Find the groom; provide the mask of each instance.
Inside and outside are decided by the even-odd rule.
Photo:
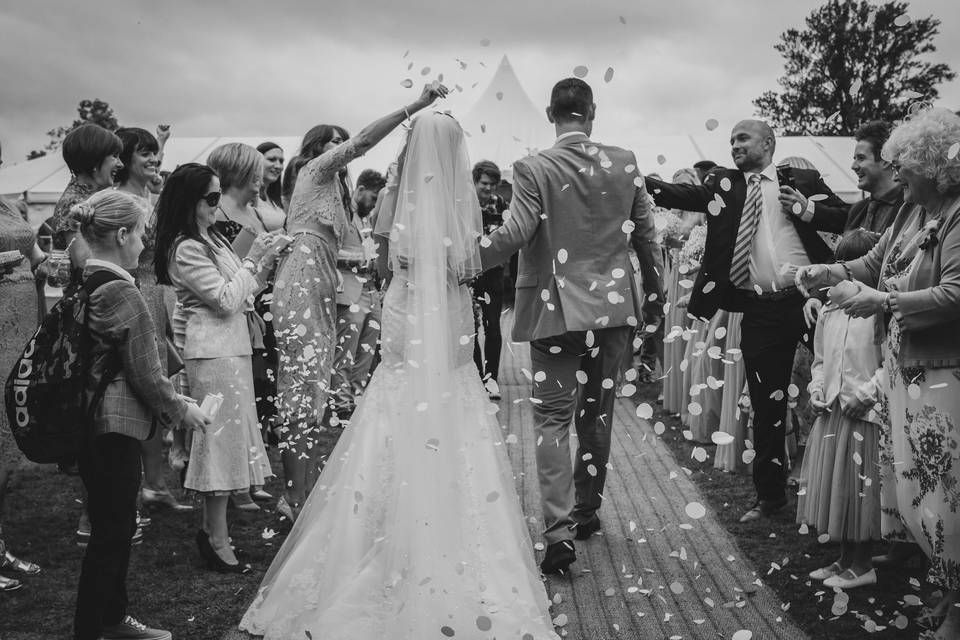
[[[546,118],[555,125],[557,137],[554,147],[513,163],[514,181],[511,213],[502,226],[480,243],[483,269],[494,268],[519,250],[519,266],[516,284],[516,314],[512,340],[531,342],[536,453],[547,549],[541,567],[545,574],[563,572],[576,560],[573,539],[585,540],[601,528],[597,512],[601,504],[610,444],[616,381],[623,372],[634,326],[663,312],[659,254],[648,197],[633,152],[589,140],[596,111],[591,88],[580,79],[568,78],[554,85]],[[644,292],[637,291],[629,250],[632,246],[639,260]],[[576,461],[571,465],[569,429],[574,420],[578,442]]]

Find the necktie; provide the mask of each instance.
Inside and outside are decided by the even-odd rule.
[[[874,218],[880,203],[871,196],[867,206],[865,218],[860,226],[866,230],[873,231]]]
[[[739,228],[731,264],[730,279],[735,286],[745,288],[749,281],[749,271],[750,257],[753,239],[757,229],[763,202],[760,185],[761,176],[757,174],[750,175],[748,192],[740,220]]]

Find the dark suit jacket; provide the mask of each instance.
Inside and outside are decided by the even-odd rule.
[[[876,197],[872,195],[852,205],[845,225],[844,232],[860,228],[864,228],[870,231],[882,234],[893,222],[903,205],[903,188],[898,185],[895,189]],[[871,201],[876,201],[877,209],[869,226],[865,226],[866,218]]]
[[[707,235],[702,263],[687,310],[695,316],[709,318],[719,309],[741,312],[734,286],[729,281],[732,258],[747,190],[743,172],[735,169],[725,169],[717,173],[709,185],[684,185],[667,183],[650,177],[646,178],[647,189],[659,206],[707,213]],[[820,194],[826,197],[816,202],[814,218],[806,223],[797,216],[791,218],[810,261],[815,264],[833,261],[832,252],[817,232],[843,227],[849,207],[825,185],[818,172],[811,170],[793,169],[797,190],[807,197]],[[708,207],[718,195],[726,203],[717,215],[710,214]],[[722,190],[729,179],[729,191]],[[713,286],[704,291],[705,286],[711,282]]]

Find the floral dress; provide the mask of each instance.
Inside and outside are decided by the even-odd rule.
[[[898,361],[902,332],[896,320],[890,319],[884,351],[884,371],[889,389],[886,400],[881,401],[887,424],[881,435],[882,529],[885,538],[897,540],[911,540],[917,542],[930,560],[929,582],[947,589],[960,589],[960,433],[953,418],[960,415],[960,394],[956,393],[960,379],[960,368],[902,367]],[[914,267],[919,251],[916,246],[917,236],[922,233],[919,216],[907,224],[889,252],[883,266],[881,281],[888,284],[905,278]]]

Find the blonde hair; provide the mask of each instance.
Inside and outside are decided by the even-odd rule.
[[[70,211],[70,218],[88,244],[99,245],[112,236],[122,227],[133,231],[144,219],[143,210],[133,197],[124,192],[110,189],[95,193],[86,200],[73,206]]]
[[[227,143],[216,148],[209,154],[206,164],[218,174],[222,190],[226,191],[232,187],[241,187],[251,184],[255,178],[262,178],[264,163],[263,155],[252,146],[241,143]]]
[[[928,108],[905,120],[892,131],[882,150],[881,157],[886,160],[934,181],[938,192],[943,194],[960,192],[960,153],[953,152],[953,158],[949,157],[952,147],[960,143],[960,117],[945,108]]]
[[[687,167],[677,170],[672,177],[672,183],[677,184],[697,185],[701,184],[700,180],[695,169]]]

